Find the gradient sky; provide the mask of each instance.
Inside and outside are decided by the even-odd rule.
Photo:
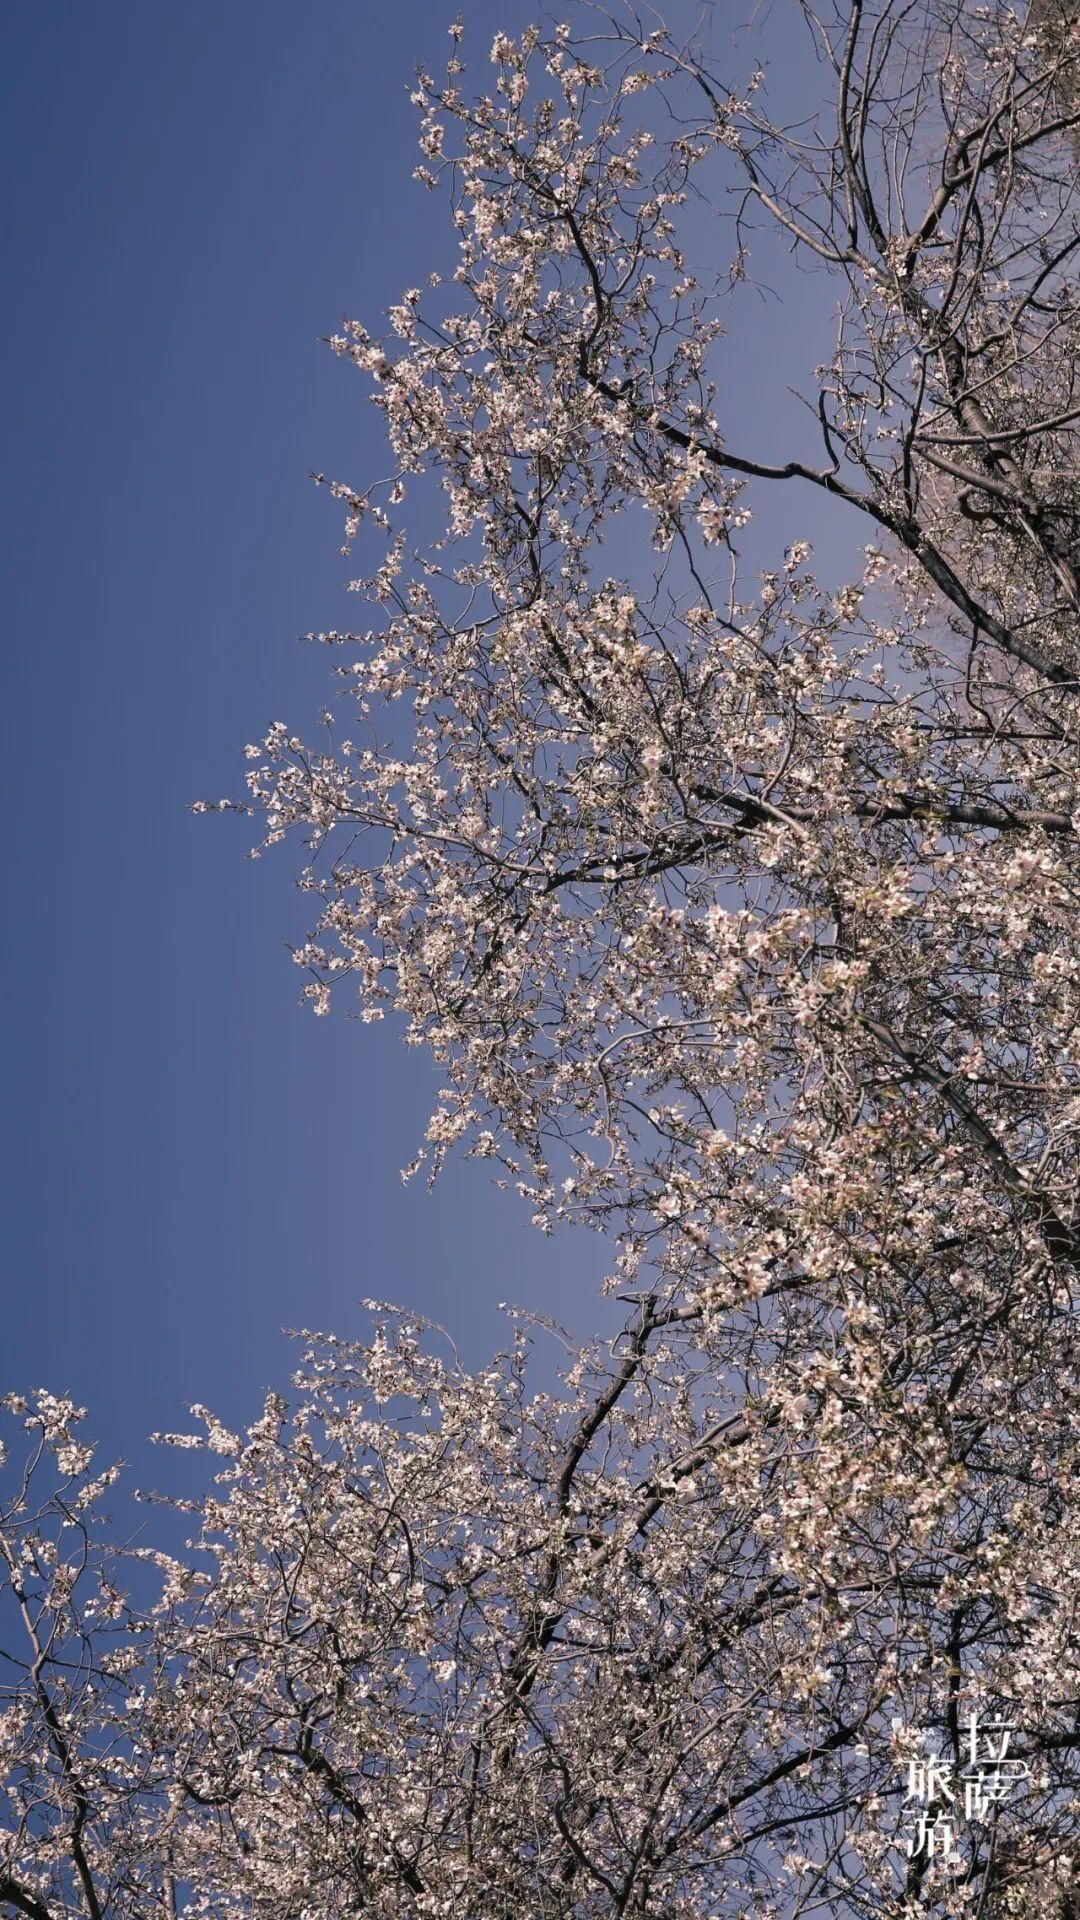
[[[251,826],[188,812],[192,800],[241,790],[243,745],[278,717],[308,731],[329,692],[327,654],[295,644],[298,633],[349,624],[339,509],[309,481],[314,468],[360,484],[387,461],[362,382],[318,343],[348,313],[376,329],[401,288],[454,263],[444,204],[412,183],[415,123],[406,95],[416,61],[441,62],[453,8],[423,0],[400,6],[139,0],[8,9],[2,130],[5,203],[3,600],[3,781],[8,843],[4,953],[4,1251],[0,1389],[42,1384],[89,1402],[106,1449],[139,1459],[147,1430],[180,1425],[193,1398],[240,1422],[293,1365],[282,1326],[360,1331],[364,1295],[400,1300],[441,1319],[474,1362],[500,1339],[499,1299],[543,1308],[582,1331],[596,1323],[604,1249],[581,1234],[544,1241],[481,1166],[457,1166],[433,1194],[398,1181],[427,1117],[432,1071],[391,1029],[305,1013],[285,944],[307,927],[289,852],[250,864]],[[733,350],[732,413],[772,440],[786,349],[804,322],[774,296],[757,301]],[[534,12],[519,0],[465,0],[466,48],[482,71],[494,28],[518,29]],[[780,38],[780,85],[797,98],[802,54]],[[816,528],[813,499],[796,530]]]

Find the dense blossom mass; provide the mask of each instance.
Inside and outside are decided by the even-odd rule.
[[[299,956],[316,1012],[344,994],[433,1051],[445,1084],[417,1162],[436,1172],[452,1148],[490,1159],[546,1231],[582,1221],[608,1234],[625,1334],[571,1357],[559,1394],[537,1390],[523,1324],[489,1369],[470,1376],[414,1321],[385,1313],[367,1345],[311,1342],[293,1412],[278,1402],[242,1437],[206,1418],[204,1442],[225,1458],[186,1559],[163,1556],[164,1597],[135,1607],[92,1519],[103,1496],[65,1402],[16,1405],[40,1456],[3,1511],[16,1654],[0,1737],[8,1772],[0,1902],[37,1920],[80,1914],[586,1920],[934,1914],[1045,1920],[1072,1913],[1080,1831],[1079,1205],[1078,318],[1080,31],[1065,0],[1018,8],[958,0],[784,2],[786,31],[804,34],[813,91],[783,126],[751,46],[699,48],[623,13],[493,43],[489,81],[467,75],[457,27],[445,79],[419,78],[423,184],[448,196],[459,248],[453,273],[404,292],[385,342],[350,324],[332,344],[372,382],[394,459],[384,483],[341,485],[350,548],[372,541],[369,631],[331,635],[343,699],[317,748],[278,725],[250,752],[250,799],[271,843],[299,834],[317,923]],[[834,330],[822,363],[790,371],[809,404],[784,459],[729,439],[726,328],[778,240]],[[928,1748],[960,1767],[971,1715],[1008,1732],[1020,1790],[985,1802],[912,1789]],[[751,568],[746,542],[776,502],[830,513],[858,564],[825,582],[804,538]]]

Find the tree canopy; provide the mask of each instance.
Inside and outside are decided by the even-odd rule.
[[[553,1916],[1059,1916],[1069,1907],[1080,1804],[1077,1212],[1080,478],[1076,460],[1078,31],[1070,8],[946,0],[787,4],[814,57],[798,123],[771,114],[767,72],[621,12],[494,42],[489,80],[466,72],[458,27],[446,76],[418,79],[423,183],[447,197],[460,249],[453,277],[404,292],[384,341],[350,324],[332,346],[372,381],[394,462],[387,480],[360,490],[337,482],[350,544],[374,541],[366,631],[328,634],[347,720],[313,748],[282,724],[250,749],[250,802],[270,844],[299,835],[316,924],[298,956],[316,1012],[345,994],[432,1050],[446,1082],[417,1165],[459,1150],[490,1160],[547,1231],[576,1220],[608,1233],[625,1334],[570,1356],[558,1395],[529,1379],[527,1327],[473,1376],[411,1318],[384,1314],[370,1343],[311,1342],[292,1413],[276,1399],[246,1437],[206,1425],[225,1468],[197,1510],[189,1561],[163,1556],[164,1598],[133,1609],[90,1518],[101,1498],[65,1402],[16,1405],[53,1480],[17,1482],[1,1530],[28,1654],[0,1725],[9,1772],[0,1900],[26,1915]],[[824,364],[794,370],[809,422],[787,459],[728,439],[723,334],[770,234],[838,317]],[[804,538],[751,568],[744,529],[781,490],[825,501],[859,559],[847,579],[822,579]],[[912,1784],[929,1753],[970,1769],[971,1719],[1007,1730],[1015,1793],[991,1799]]]

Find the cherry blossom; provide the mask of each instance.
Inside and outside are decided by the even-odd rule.
[[[571,1354],[558,1392],[537,1384],[524,1320],[505,1354],[471,1375],[415,1320],[383,1312],[368,1343],[310,1340],[291,1409],[276,1397],[244,1435],[199,1412],[217,1476],[192,1502],[192,1548],[151,1558],[162,1594],[136,1605],[99,1538],[77,1410],[42,1396],[12,1408],[36,1454],[3,1509],[4,1559],[25,1643],[4,1708],[7,1810],[0,1901],[39,1920],[71,1914],[502,1916],[943,1915],[1057,1920],[1077,1910],[1080,1521],[1076,1510],[1080,899],[1076,634],[1080,600],[1075,278],[1080,48],[1070,8],[938,0],[789,5],[816,56],[803,117],[780,124],[752,40],[704,49],[621,13],[493,41],[474,76],[459,28],[444,78],[419,76],[420,184],[447,196],[458,266],[404,292],[383,339],[351,322],[331,342],[382,410],[392,469],[383,481],[332,482],[369,627],[325,634],[340,696],[317,747],[280,722],[249,748],[248,799],[268,845],[300,840],[313,931],[296,955],[315,1012],[344,1001],[431,1050],[443,1082],[413,1172],[468,1152],[490,1161],[546,1232],[573,1221],[608,1235],[625,1332]],[[811,425],[782,461],[728,441],[723,338],[730,302],[753,297],[754,247],[778,236],[839,317],[826,361],[797,370]],[[926,1741],[955,1758],[971,1711],[1012,1729],[1026,1792],[958,1825],[958,1865],[903,1849],[904,1776]],[[844,577],[823,577],[803,529],[752,570],[745,539],[779,500],[833,511],[854,556]]]

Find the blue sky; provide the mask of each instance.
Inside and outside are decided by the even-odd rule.
[[[2,145],[5,204],[3,597],[3,775],[8,854],[3,970],[5,1216],[0,1388],[43,1384],[89,1402],[106,1446],[136,1457],[149,1428],[176,1426],[193,1398],[241,1421],[292,1365],[283,1325],[360,1330],[364,1295],[401,1300],[443,1320],[473,1361],[499,1339],[497,1300],[542,1307],[582,1331],[596,1322],[603,1249],[579,1235],[544,1242],[480,1166],[457,1167],[432,1195],[397,1180],[421,1133],[433,1077],[390,1029],[306,1014],[285,943],[306,925],[289,855],[247,863],[252,830],[236,820],[192,816],[190,801],[241,790],[243,745],[278,717],[304,731],[328,696],[328,657],[295,636],[349,622],[339,509],[308,478],[313,469],[360,482],[387,463],[362,383],[318,342],[348,313],[374,328],[403,286],[453,262],[444,206],[412,183],[415,125],[407,90],[416,61],[441,62],[452,9],[423,0],[398,8],[277,0],[169,7],[157,0],[62,1],[7,13]],[[770,426],[767,380],[784,362],[783,302],[753,307],[735,403],[744,424]],[[482,59],[497,25],[513,31],[532,15],[518,0],[466,0],[467,47]]]

